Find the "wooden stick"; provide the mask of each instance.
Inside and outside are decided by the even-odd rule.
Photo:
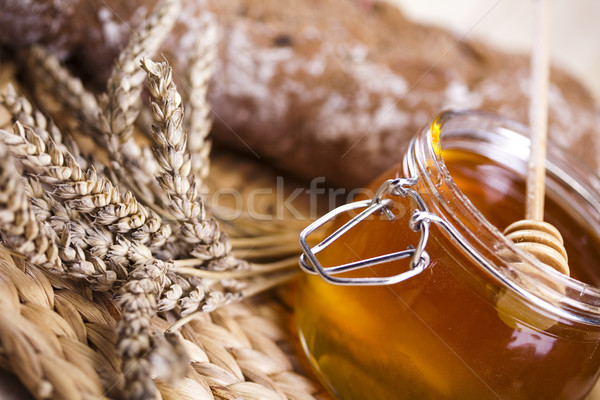
[[[544,217],[545,171],[547,133],[548,115],[548,94],[550,65],[549,64],[549,29],[550,7],[549,0],[534,0],[534,35],[531,64],[531,92],[529,114],[530,125],[532,138],[530,159],[528,165],[526,204],[526,219],[530,219],[542,221]]]

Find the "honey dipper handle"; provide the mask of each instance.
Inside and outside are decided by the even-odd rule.
[[[544,215],[545,171],[548,112],[549,60],[549,32],[550,0],[534,0],[533,13],[534,26],[531,65],[531,93],[529,111],[529,117],[532,139],[530,156],[528,165],[526,201],[526,219],[543,221]]]

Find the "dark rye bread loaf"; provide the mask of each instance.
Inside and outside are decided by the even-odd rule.
[[[182,77],[201,20],[208,18],[216,20],[220,28],[220,49],[212,85],[209,95],[215,116],[214,136],[217,141],[260,156],[283,169],[305,178],[325,176],[330,184],[355,187],[365,184],[379,173],[398,161],[409,138],[440,111],[450,108],[481,108],[526,122],[529,67],[526,57],[504,53],[479,43],[463,40],[444,29],[412,23],[392,4],[362,0],[210,0],[204,1],[184,0],[184,9],[177,26],[162,51],[173,64],[176,72]],[[0,32],[0,41],[12,46],[44,41],[73,62],[88,77],[94,76],[99,84],[106,77],[112,61],[130,33],[124,21],[134,26],[155,2],[124,2],[110,0],[105,3],[76,0],[54,1],[70,5],[60,16],[63,25],[57,27],[46,21],[51,14],[56,19],[57,10],[40,10],[39,17],[43,24],[31,24],[31,11],[22,18],[30,29],[29,35],[15,35],[20,17],[16,0],[1,0],[13,10],[0,18],[6,28]],[[599,165],[596,124],[598,115],[592,98],[580,84],[566,74],[553,69],[550,93],[550,137],[596,169]]]

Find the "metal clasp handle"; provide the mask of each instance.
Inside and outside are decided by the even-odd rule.
[[[341,206],[329,212],[311,224],[300,233],[299,239],[303,252],[300,258],[300,265],[306,272],[319,275],[328,282],[339,285],[391,285],[405,280],[420,273],[429,265],[430,259],[428,254],[425,250],[429,235],[430,215],[422,198],[415,190],[411,189],[417,182],[417,178],[389,179],[379,187],[371,200],[358,201]],[[417,205],[409,221],[409,226],[414,232],[421,231],[421,237],[416,247],[410,246],[405,250],[331,267],[323,267],[317,259],[316,254],[323,250],[336,240],[374,213],[379,212],[387,216],[389,220],[394,220],[395,216],[391,210],[393,202],[385,195],[392,195],[404,197],[408,196],[412,198]],[[334,275],[349,271],[364,268],[405,258],[410,258],[409,270],[392,276],[376,277],[338,277]],[[314,231],[341,214],[361,208],[365,209],[311,249],[307,242],[307,237]]]

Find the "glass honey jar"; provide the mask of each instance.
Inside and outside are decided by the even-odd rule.
[[[548,148],[545,219],[560,230],[568,253],[571,276],[565,276],[518,249],[500,231],[524,216],[525,177],[530,147],[526,127],[501,117],[474,111],[444,113],[414,137],[400,162],[369,187],[373,194],[329,212],[302,232],[300,240],[304,252],[300,264],[305,270],[298,289],[296,316],[303,347],[319,377],[330,391],[342,400],[439,399],[583,399],[597,380],[600,365],[600,180],[563,150],[550,143]],[[330,236],[319,244],[310,243],[312,232],[329,223]]]

